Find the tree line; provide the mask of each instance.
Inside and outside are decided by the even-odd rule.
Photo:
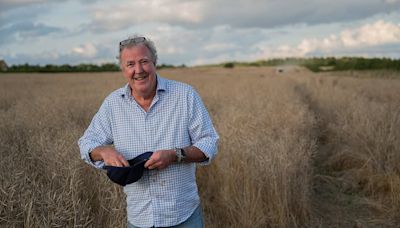
[[[232,68],[236,66],[268,66],[291,65],[298,65],[303,66],[315,72],[326,71],[360,70],[375,70],[380,69],[400,71],[400,59],[380,58],[347,57],[337,58],[333,57],[316,57],[312,58],[282,58],[266,60],[262,60],[251,62],[228,62],[220,64],[208,65],[211,66],[221,66],[227,68]],[[63,72],[108,72],[119,71],[120,69],[119,65],[115,63],[105,63],[100,65],[90,64],[68,65],[70,64],[56,65],[51,64],[43,65],[31,65],[26,63],[19,65],[13,65],[7,68],[8,69],[2,72],[42,72],[46,73]],[[186,67],[185,65],[175,66],[173,65],[163,64],[157,66],[158,69],[167,68]]]
[[[87,64],[71,65],[67,64],[59,65],[50,64],[44,65],[31,65],[27,63],[19,65],[13,65],[9,67],[6,71],[7,72],[37,72],[44,73],[49,72],[47,73],[62,72],[106,72],[117,71],[120,69],[118,65],[113,63],[107,63],[99,65],[93,64]]]
[[[44,65],[31,65],[27,63],[19,65],[12,65],[2,72],[16,72],[23,73],[21,72],[28,73],[35,72],[42,73],[46,73],[69,72],[113,72],[120,71],[120,66],[115,63],[105,63],[100,65],[92,64],[87,64],[71,65],[67,64],[59,65],[50,64]],[[162,64],[156,67],[159,68],[173,68],[176,66],[166,64]],[[182,65],[178,67],[185,67],[185,65]]]
[[[296,65],[303,66],[315,72],[326,71],[333,71],[356,70],[376,70],[380,69],[400,71],[400,59],[380,58],[347,57],[336,58],[334,57],[314,57],[312,58],[285,58],[266,60],[261,60],[253,62],[231,62],[223,63],[222,66],[226,68],[232,68],[236,66],[268,66],[291,65]]]
[[[372,58],[352,57],[348,57],[336,58],[330,57],[328,58],[313,58],[305,61],[303,65],[309,69],[315,72],[324,71],[333,71],[354,70],[393,70],[400,71],[400,59],[380,58]]]

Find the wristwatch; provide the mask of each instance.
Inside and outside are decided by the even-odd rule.
[[[181,163],[184,162],[184,161],[186,157],[185,150],[184,152],[183,148],[175,148],[176,155],[177,159],[177,163]]]

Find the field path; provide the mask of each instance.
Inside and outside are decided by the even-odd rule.
[[[303,102],[309,106],[309,111],[314,115],[317,120],[317,126],[315,126],[315,134],[317,138],[316,152],[313,157],[313,169],[314,174],[313,181],[313,192],[312,201],[316,221],[312,223],[320,227],[376,227],[376,225],[382,228],[382,224],[377,224],[371,220],[369,216],[371,212],[366,203],[364,198],[356,192],[346,190],[346,181],[341,170],[335,170],[326,163],[340,150],[340,145],[337,145],[337,140],[335,140],[335,133],[328,126],[331,120],[327,111],[322,107],[317,94],[313,93],[314,86],[323,86],[323,79],[319,78],[310,79],[309,74],[304,78],[296,76],[294,79],[298,85],[293,89],[303,98]]]

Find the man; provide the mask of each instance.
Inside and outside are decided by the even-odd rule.
[[[153,42],[144,37],[135,36],[120,42],[119,53],[120,66],[123,74],[127,81],[126,85],[110,94],[104,101],[88,128],[78,142],[82,158],[88,163],[98,168],[104,167],[104,165],[122,167],[129,166],[128,160],[148,151],[154,152],[144,166],[148,169],[138,181],[125,186],[124,191],[127,196],[127,214],[129,227],[203,227],[203,220],[195,176],[196,163],[207,164],[216,156],[218,136],[213,126],[208,113],[197,92],[190,85],[162,78],[156,72],[157,53]]]

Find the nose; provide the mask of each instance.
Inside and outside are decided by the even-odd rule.
[[[139,74],[143,72],[143,68],[142,64],[138,63],[139,64],[135,64],[135,66],[134,70],[135,74]]]

